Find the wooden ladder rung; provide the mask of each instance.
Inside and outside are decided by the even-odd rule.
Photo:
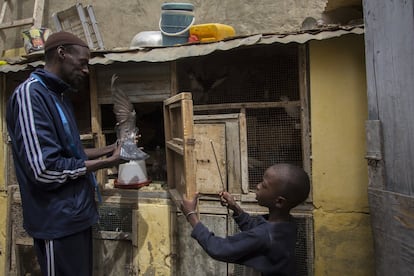
[[[35,0],[34,5],[34,9],[32,17],[28,18],[19,19],[8,21],[10,22],[4,22],[5,17],[7,10],[9,7],[9,2],[8,0],[4,0],[1,10],[0,15],[0,30],[5,29],[23,26],[28,25],[32,25],[32,27],[39,28],[41,27],[44,7],[44,0]]]
[[[34,21],[34,19],[32,18],[29,18],[25,19],[16,20],[9,22],[0,24],[0,29],[6,29],[11,28],[28,25],[33,25]]]

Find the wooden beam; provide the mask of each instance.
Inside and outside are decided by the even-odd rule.
[[[300,106],[301,102],[299,101],[290,101],[288,102],[256,102],[234,103],[217,104],[205,105],[194,105],[193,107],[194,111],[213,110],[234,109],[243,109],[247,108],[256,109],[262,108],[260,109],[273,108],[281,108],[289,106]]]
[[[32,18],[29,18],[25,19],[16,20],[9,22],[0,24],[0,29],[6,29],[11,28],[28,25],[32,25],[34,23],[34,19]]]

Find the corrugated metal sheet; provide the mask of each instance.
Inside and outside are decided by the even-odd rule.
[[[227,40],[212,43],[194,44],[188,44],[179,46],[167,47],[140,48],[130,49],[116,49],[109,51],[94,51],[93,56],[90,60],[90,64],[94,65],[98,64],[105,65],[117,62],[164,62],[177,60],[183,58],[207,55],[216,51],[225,51],[237,48],[255,45],[281,43],[279,44],[297,43],[302,44],[312,40],[324,40],[348,34],[364,34],[364,29],[362,24],[357,26],[331,26],[320,29],[302,31],[300,32],[280,34],[259,34],[242,37],[237,37]],[[0,66],[0,72],[15,72],[26,69],[30,67],[36,67],[42,65],[43,61],[36,60],[31,62],[25,62]]]

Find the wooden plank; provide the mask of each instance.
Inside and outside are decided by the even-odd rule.
[[[44,0],[35,0],[33,16],[33,27],[36,28],[40,28],[42,27],[42,23],[44,7]]]
[[[184,151],[182,146],[175,143],[171,141],[166,141],[166,146],[169,150],[170,149],[179,154],[182,155],[184,154]]]
[[[12,28],[24,26],[28,25],[32,25],[34,23],[34,19],[32,18],[26,18],[28,19],[13,20],[13,21],[0,24],[0,30]]]
[[[248,151],[247,132],[247,128],[246,117],[245,113],[240,113],[239,118],[239,139],[240,146],[239,144],[240,150],[240,177],[241,177],[240,181],[241,185],[242,193],[249,193],[249,185],[248,170],[249,172],[248,165]]]
[[[181,193],[176,189],[172,188],[170,189],[169,190],[169,191],[171,198],[176,206],[179,207],[180,207],[182,200],[182,198],[183,194],[179,194]]]
[[[215,110],[239,109],[243,109],[249,108],[256,109],[279,108],[281,108],[291,106],[298,106],[302,105],[300,101],[290,101],[288,102],[255,102],[233,103],[216,104],[206,105],[196,105],[192,108],[196,111]]]
[[[192,98],[192,96],[190,92],[183,92],[169,98],[164,101],[164,105],[168,106],[172,106],[173,104],[178,102],[182,100],[191,100]]]
[[[9,2],[10,1],[5,0],[3,3],[2,8],[0,14],[0,23],[3,23],[7,8],[8,8]]]
[[[240,137],[240,133],[239,122],[238,119],[226,122],[226,153],[227,167],[228,175],[227,173],[228,180],[228,184],[227,191],[238,194],[242,192],[241,169],[241,156]]]
[[[6,225],[7,226],[6,231],[6,238],[5,255],[6,263],[9,265],[5,265],[4,270],[5,271],[4,275],[9,275],[9,271],[14,269],[13,268],[13,261],[12,263],[13,258],[13,254],[12,252],[14,247],[13,243],[14,243],[12,227],[12,224],[13,220],[11,216],[12,210],[11,206],[12,206],[13,199],[13,195],[16,190],[18,190],[18,186],[16,185],[9,185],[8,188],[7,199],[8,205],[7,203]]]
[[[223,262],[217,261],[208,256],[206,252],[191,238],[191,226],[186,222],[186,218],[180,213],[177,219],[177,233],[180,233],[177,237],[177,248],[179,248],[179,253],[176,258],[177,264],[177,273],[174,275],[228,275],[227,270],[227,263]],[[216,215],[200,214],[200,218],[206,226],[218,236],[225,237],[227,234],[227,220],[226,215]],[[196,265],[201,264],[203,265]]]
[[[235,113],[231,114],[200,115],[194,116],[195,126],[201,124],[215,124],[220,123],[225,124],[225,157],[226,168],[227,184],[227,189],[232,193],[238,194],[241,193],[248,193],[248,178],[247,145],[247,135],[245,114],[241,113]]]
[[[2,115],[0,121],[0,129],[1,133],[0,142],[0,168],[2,168],[0,174],[1,180],[2,178],[2,183],[0,183],[0,191],[7,191],[7,176],[10,171],[5,170],[7,164],[8,156],[7,157],[8,149],[8,134],[6,124],[6,116]],[[5,95],[6,87],[6,74],[0,74],[0,114],[5,114],[7,100],[7,95]]]
[[[193,110],[193,106],[190,93],[190,95],[184,95],[184,99],[182,99],[182,104],[181,117],[183,121],[183,135],[185,143],[184,144],[184,174],[186,189],[186,193],[187,197],[191,197],[195,194],[196,190],[195,175],[195,169],[194,142],[194,137]]]
[[[401,1],[373,0],[364,2],[364,18],[368,24],[365,33],[365,52],[367,68],[368,114],[368,120],[381,120],[384,140],[385,172],[386,179],[385,184],[387,189],[410,195],[414,195],[414,145],[412,141],[414,130],[411,120],[413,112],[414,93],[410,93],[414,86],[414,50],[413,46],[414,34],[412,27],[414,23],[414,1]]]
[[[124,63],[113,64],[96,71],[96,79],[101,80],[97,83],[98,99],[98,104],[112,104],[113,102],[110,83],[111,78],[113,74],[117,74],[119,77],[117,84],[118,88],[124,91],[130,99],[132,103],[162,102],[166,99],[169,98],[171,93],[170,88],[170,65],[162,63],[153,64],[133,63],[130,64]]]
[[[158,94],[155,90],[153,94],[141,95],[135,95],[129,96],[130,101],[133,103],[146,103],[161,102],[168,98],[168,94],[167,94],[162,91]],[[113,100],[112,97],[107,96],[109,97],[99,97],[98,100],[98,104],[113,104]]]
[[[196,167],[196,187],[197,191],[203,194],[217,194],[221,191],[228,189],[227,184],[227,169],[226,142],[226,124],[222,123],[210,124],[205,124],[195,123],[194,128],[194,136],[196,141],[194,151],[195,151]],[[213,152],[212,144],[215,147]]]
[[[102,127],[101,117],[101,113],[98,102],[98,91],[97,84],[98,80],[96,77],[96,71],[94,68],[90,68],[90,97],[91,119],[91,125],[92,133],[96,134],[100,134]]]
[[[301,130],[302,157],[302,164],[303,168],[308,174],[311,179],[311,138],[310,122],[309,101],[308,95],[309,90],[308,83],[308,53],[307,44],[298,46],[298,58],[299,86],[301,114],[300,115],[302,132]],[[312,202],[313,194],[311,184],[311,190],[308,197],[307,202]]]
[[[91,126],[92,134],[94,137],[94,143],[95,147],[102,147],[106,146],[106,138],[102,131],[101,112],[100,107],[98,103],[98,92],[97,85],[98,81],[96,77],[96,71],[94,68],[90,68],[90,73],[89,77],[90,83],[90,102]],[[101,192],[105,187],[105,183],[107,183],[107,169],[101,169],[96,172],[96,177],[100,187]]]
[[[184,141],[183,138],[180,138],[174,137],[172,140],[173,143],[177,145],[182,147],[184,145]]]
[[[388,191],[384,191],[380,189],[368,188],[369,204],[370,204],[372,227],[375,234],[374,239],[376,254],[376,263],[378,275],[411,275],[414,270],[414,197]]]

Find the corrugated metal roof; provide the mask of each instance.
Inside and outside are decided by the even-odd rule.
[[[105,65],[117,62],[166,62],[188,57],[202,56],[207,55],[216,51],[224,51],[241,47],[256,45],[281,43],[279,44],[297,43],[302,44],[312,40],[324,40],[348,34],[364,34],[364,29],[362,24],[357,26],[329,26],[313,30],[309,30],[292,33],[274,34],[258,34],[249,36],[239,37],[212,43],[188,44],[170,47],[155,47],[128,49],[116,49],[109,51],[94,51],[90,60],[90,64],[94,65],[98,64]],[[44,64],[40,59],[44,55],[37,55],[37,61],[31,56],[31,61],[25,60],[12,64],[0,66],[0,72],[6,73],[9,72],[15,72],[26,69],[30,67],[37,67]]]

